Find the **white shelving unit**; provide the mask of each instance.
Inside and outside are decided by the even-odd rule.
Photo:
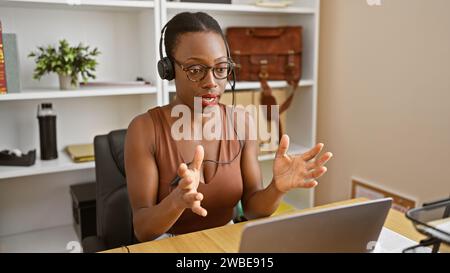
[[[230,26],[258,26],[303,25],[304,31],[303,77],[287,117],[286,130],[291,139],[290,153],[302,153],[315,145],[316,117],[319,12],[320,0],[298,0],[286,9],[261,7],[245,4],[214,4],[169,2],[165,0],[143,1],[111,0],[0,0],[0,18],[5,33],[17,33],[22,93],[0,95],[0,149],[20,148],[23,152],[36,148],[39,153],[38,126],[36,115],[37,105],[42,102],[52,102],[57,113],[59,159],[47,162],[39,160],[31,167],[0,167],[0,200],[10,200],[8,191],[19,192],[19,187],[38,187],[45,184],[49,192],[56,191],[62,180],[84,182],[95,179],[94,163],[73,163],[63,151],[67,145],[92,142],[95,135],[104,134],[116,129],[126,128],[133,117],[154,106],[169,103],[169,93],[176,92],[173,84],[159,79],[156,69],[156,63],[159,58],[158,49],[161,29],[170,18],[182,11],[204,11],[216,18],[224,29]],[[98,57],[97,80],[125,82],[134,80],[138,77],[143,77],[151,82],[152,86],[86,87],[72,91],[59,91],[57,75],[44,76],[40,81],[33,80],[34,60],[26,56],[38,46],[56,44],[62,37],[73,43],[82,42],[93,47],[98,47],[102,54]],[[32,209],[21,210],[22,205],[19,199],[11,204],[0,206],[0,236],[71,224],[71,205],[68,193],[65,198],[43,201],[41,196],[27,196],[27,204],[41,204]],[[300,208],[313,206],[314,190],[299,190],[290,193],[287,201]],[[33,218],[35,214],[50,207],[56,211],[55,215],[69,215],[61,220],[30,222],[21,219]],[[266,184],[271,174],[273,153],[259,156]],[[250,90],[259,88],[259,82],[237,82],[236,90]],[[274,81],[269,84],[274,88],[285,88],[286,82]],[[19,212],[12,216],[8,210],[15,208]]]
[[[19,93],[15,93],[7,94],[0,96],[0,101],[8,101],[31,100],[43,99],[72,98],[94,97],[103,96],[139,95],[152,94],[157,94],[157,89],[153,86],[142,86],[137,87],[115,87],[109,88],[93,87],[85,88],[81,87],[79,90],[71,91],[67,91],[61,92],[58,88],[37,89],[33,89],[23,90]]]
[[[289,14],[314,14],[316,10],[312,7],[299,7],[293,6],[287,9],[267,7],[260,7],[255,5],[243,4],[235,4],[231,5],[227,4],[218,4],[210,3],[212,4],[199,3],[177,2],[166,2],[166,9],[176,12],[189,11],[221,12],[225,14],[233,13],[250,14],[258,13],[263,14],[274,14],[278,15]]]
[[[61,150],[69,144],[92,142],[95,135],[119,128],[126,128],[131,118],[152,106],[162,104],[162,86],[156,72],[155,62],[158,52],[155,41],[159,38],[160,20],[159,1],[81,0],[0,0],[0,18],[3,24],[4,32],[17,33],[22,88],[23,92],[0,95],[0,122],[2,126],[0,148],[17,148],[24,150],[38,148],[38,143],[20,135],[37,136],[35,113],[39,103],[45,101],[52,102],[57,112],[58,125],[67,129],[58,131],[58,145]],[[39,81],[32,79],[34,60],[27,57],[28,53],[43,45],[56,44],[62,37],[74,44],[82,43],[99,48],[101,54],[98,58],[99,64],[96,74],[98,81],[121,82],[133,81],[138,77],[143,77],[150,81],[152,85],[89,87],[83,87],[79,90],[71,91],[58,91],[58,81],[56,75],[45,76]],[[81,121],[87,119],[96,127]],[[103,109],[104,113],[100,113],[99,109]]]
[[[124,0],[120,1],[114,0],[2,0],[1,6],[8,7],[33,8],[40,8],[49,9],[58,8],[67,9],[67,5],[72,8],[85,9],[91,9],[114,10],[118,11],[131,10],[135,10],[145,8],[154,8],[156,4],[152,1],[130,1]]]
[[[105,134],[112,130],[126,128],[133,117],[156,105],[162,105],[162,83],[157,75],[155,61],[158,57],[157,43],[160,30],[160,0],[150,1],[103,0],[0,0],[0,19],[5,33],[13,33],[17,34],[22,92],[0,95],[0,149],[8,149],[17,148],[23,151],[37,149],[38,155],[35,165],[28,167],[14,167],[0,166],[0,237],[72,224],[71,199],[69,193],[69,184],[95,181],[94,162],[80,163],[73,163],[64,151],[65,147],[70,144],[92,143],[96,135]],[[33,79],[34,60],[26,56],[39,46],[56,45],[63,37],[73,44],[81,42],[92,47],[97,47],[101,53],[96,73],[98,82],[130,82],[141,76],[153,85],[123,85],[98,87],[82,86],[80,90],[66,91],[59,91],[57,75],[46,75],[39,81]],[[38,104],[44,102],[52,102],[57,114],[57,139],[59,155],[57,160],[43,161],[39,159],[39,139],[36,112]]]
[[[74,163],[67,155],[60,151],[59,158],[54,160],[50,160],[48,161],[37,159],[35,164],[29,167],[7,166],[0,166],[0,179],[14,178],[27,176],[47,174],[60,172],[80,170],[90,169],[95,168],[94,162]]]

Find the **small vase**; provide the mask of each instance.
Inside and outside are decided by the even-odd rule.
[[[72,80],[71,76],[69,75],[62,74],[58,74],[59,78],[60,90],[75,90],[79,88],[79,83],[77,79],[76,84],[72,84],[71,80]]]

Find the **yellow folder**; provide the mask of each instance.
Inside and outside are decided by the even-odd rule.
[[[93,144],[79,144],[75,145],[69,145],[65,148],[67,152],[74,162],[78,163],[82,162],[93,161],[95,160]]]

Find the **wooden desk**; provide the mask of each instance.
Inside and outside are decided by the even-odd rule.
[[[245,222],[224,226],[216,228],[180,235],[175,237],[128,246],[131,253],[223,253],[237,253],[239,248],[241,233]],[[410,221],[400,212],[391,209],[388,215],[384,226],[410,239],[418,242],[426,237],[416,231]],[[299,210],[291,209],[282,213],[294,213],[312,211],[320,209],[362,202],[367,200],[360,198],[333,203],[326,205],[303,210]],[[126,247],[124,247],[104,251],[107,253],[127,253]],[[450,252],[449,248],[445,246],[441,246],[441,251]]]

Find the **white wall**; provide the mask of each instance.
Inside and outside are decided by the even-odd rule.
[[[417,199],[420,203],[450,196],[450,178],[447,171],[450,164],[450,30],[450,0],[382,0],[381,7],[369,7],[365,0],[321,0],[321,18],[318,117],[318,141],[325,142],[327,149],[335,154],[328,166],[328,172],[321,180],[317,190],[316,203],[321,204],[349,198],[351,191],[351,177],[355,176],[373,183],[383,188]]]

